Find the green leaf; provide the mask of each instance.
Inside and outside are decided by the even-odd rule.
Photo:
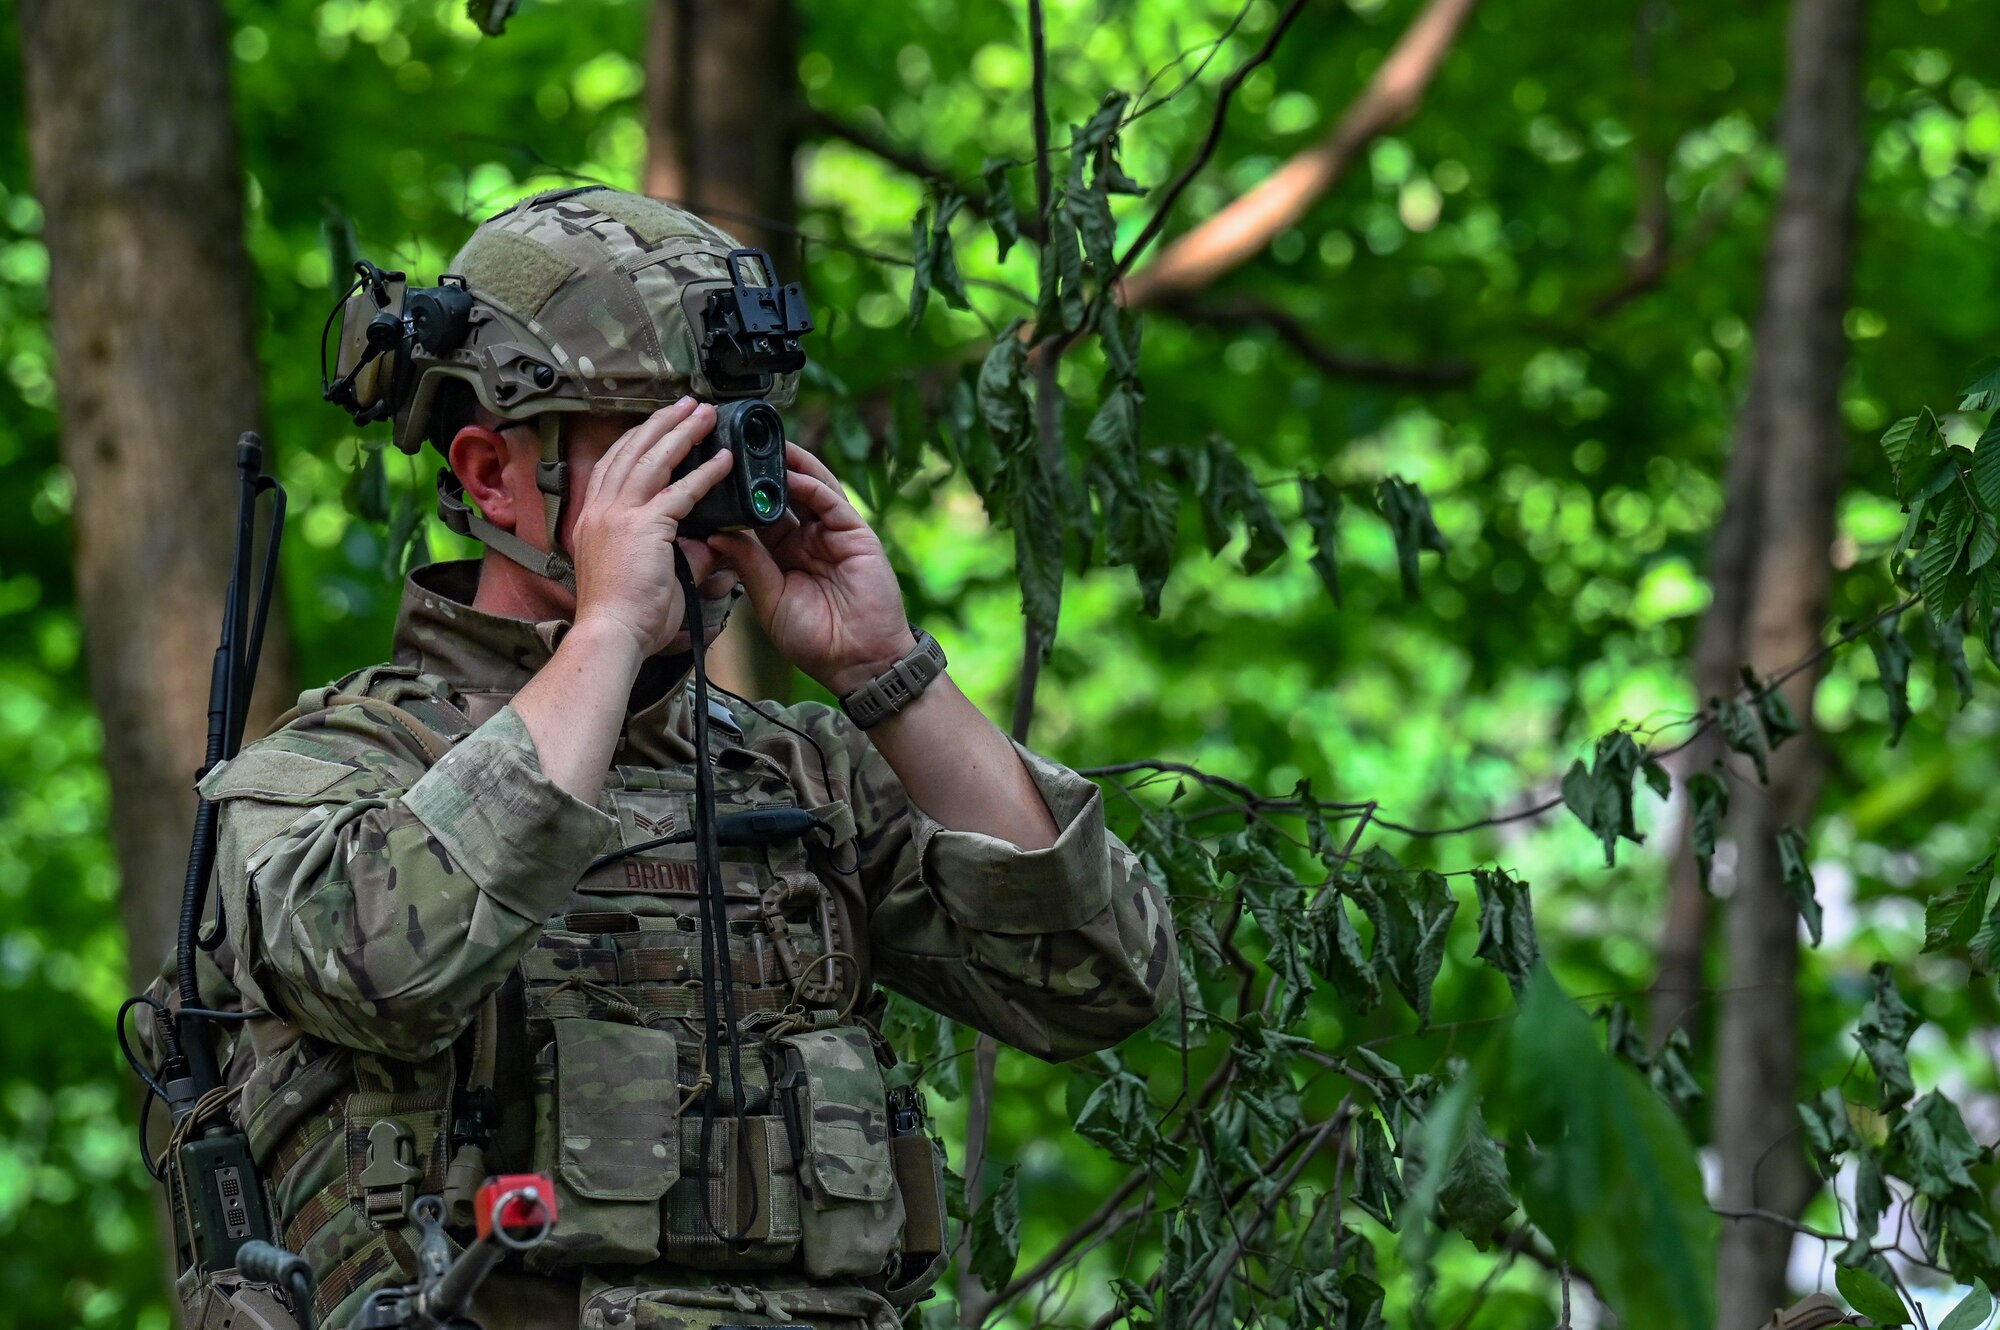
[[[1373,960],[1419,1017],[1420,1026],[1429,1026],[1432,987],[1440,967],[1449,927],[1459,905],[1444,876],[1431,870],[1403,871],[1372,859],[1344,883],[1344,888],[1362,907],[1376,928]]]
[[[1888,746],[1897,745],[1912,714],[1908,696],[1908,683],[1913,654],[1895,619],[1891,618],[1881,623],[1868,639],[1877,665],[1879,682],[1887,702],[1891,732]]]
[[[1975,1280],[1971,1290],[1939,1324],[1938,1330],[1980,1330],[1992,1316],[1995,1304],[1992,1296],[1983,1280]]]
[[[1452,1158],[1437,1203],[1437,1222],[1454,1229],[1481,1245],[1491,1240],[1496,1229],[1518,1208],[1512,1194],[1504,1157],[1475,1106],[1463,1145]]]
[[[1708,888],[1713,857],[1722,825],[1729,808],[1729,795],[1727,785],[1714,773],[1702,772],[1690,776],[1685,784],[1690,807],[1690,844],[1697,861],[1701,885]]]
[[[966,312],[972,307],[956,260],[955,243],[949,229],[951,223],[964,203],[963,197],[955,192],[948,192],[938,200],[932,224],[930,247],[933,283],[950,308]]]
[[[1082,323],[1085,311],[1082,256],[1075,227],[1068,219],[1066,204],[1058,190],[1058,196],[1050,212],[1050,233],[1042,248],[1039,272],[1038,313],[1039,332],[1045,336],[1059,330],[1073,330]]]
[[[1929,480],[1931,473],[1930,463],[1943,455],[1945,444],[1936,417],[1926,408],[1917,415],[1896,421],[1882,436],[1882,447],[1890,462],[1899,497],[1907,502],[1916,489],[1913,479]]]
[[[1478,940],[1475,955],[1502,973],[1518,999],[1539,957],[1528,884],[1503,870],[1477,870],[1472,872],[1480,904]]]
[[[1406,599],[1415,600],[1419,594],[1419,555],[1424,549],[1445,555],[1448,547],[1433,518],[1429,501],[1418,487],[1395,476],[1383,478],[1378,489],[1378,498],[1394,539],[1403,589]]]
[[[1543,967],[1536,968],[1508,1034],[1504,1057],[1496,1050],[1485,1108],[1507,1139],[1534,1143],[1509,1155],[1527,1216],[1551,1241],[1559,1255],[1583,1271],[1623,1324],[1658,1330],[1712,1330],[1716,1219],[1705,1198],[1697,1157],[1681,1123],[1638,1073],[1600,1048],[1588,1020]]]
[[[1959,409],[1963,411],[1990,411],[2000,405],[2000,359],[1990,358],[1977,367],[1974,378],[1963,391],[1962,400]]]
[[[1581,761],[1575,762],[1562,781],[1561,792],[1566,807],[1598,837],[1604,848],[1607,868],[1615,862],[1615,843],[1621,837],[1636,844],[1644,842],[1637,830],[1633,812],[1633,781],[1645,757],[1628,732],[1615,731],[1597,740],[1592,765],[1586,769]]]
[[[1954,493],[1945,500],[1937,522],[1917,557],[1919,588],[1933,622],[1940,623],[1958,613],[1969,597],[1973,583],[1973,570],[1967,562],[1967,546],[1973,518],[1962,497]]]
[[[1941,622],[1931,624],[1936,657],[1950,673],[1962,710],[1972,701],[1973,681],[1964,651],[1965,625],[1970,610],[1969,606]],[[1981,522],[1989,523],[1993,520],[1981,514]]]
[[[1064,578],[1064,526],[1053,484],[1037,458],[1029,458],[1020,469],[1024,473],[1015,483],[1015,500],[1010,509],[1010,522],[1015,539],[1018,582],[1021,590],[1023,614],[1038,631],[1044,660],[1053,646],[1057,631]]]
[[[1379,1004],[1381,994],[1375,966],[1364,952],[1360,935],[1348,916],[1342,895],[1331,889],[1317,898],[1308,913],[1309,928],[1305,936],[1306,962],[1331,984],[1340,1000],[1358,1014],[1366,1014]]]
[[[1989,513],[2000,512],[2000,418],[1996,418],[1982,433],[1974,446],[1969,472],[1971,486],[1983,509]]]
[[[1654,758],[1648,757],[1642,762],[1640,770],[1648,786],[1656,796],[1664,800],[1670,797],[1672,789],[1672,777],[1664,765]]]
[[[1189,457],[1193,484],[1200,502],[1209,553],[1221,553],[1234,530],[1241,529],[1247,538],[1242,560],[1245,573],[1255,574],[1267,567],[1288,549],[1284,529],[1258,482],[1228,440],[1216,434]]]
[[[1888,1110],[1908,1102],[1915,1092],[1907,1058],[1907,1046],[1922,1018],[1904,1002],[1895,986],[1892,969],[1886,962],[1873,966],[1874,994],[1862,1013],[1855,1036],[1878,1081],[1881,1109]]]
[[[1733,698],[1721,704],[1719,715],[1721,732],[1727,746],[1732,750],[1750,757],[1757,771],[1760,782],[1768,784],[1769,779],[1766,747],[1761,725],[1748,703],[1740,698]]]
[[[1777,687],[1759,690],[1756,696],[1756,710],[1770,750],[1776,750],[1786,739],[1801,733],[1801,727],[1788,701]]]
[[[1242,895],[1268,941],[1265,960],[1276,988],[1270,1006],[1272,1021],[1281,1028],[1290,1027],[1304,1015],[1316,986],[1306,960],[1300,917],[1289,899],[1281,901],[1276,893],[1246,890]]]
[[[1020,235],[1019,220],[1009,174],[1014,163],[1004,158],[987,159],[981,171],[987,193],[986,215],[996,237],[996,262],[1003,262]]]
[[[328,294],[333,298],[342,298],[355,280],[355,263],[359,256],[359,243],[351,215],[330,198],[323,201],[323,231],[326,241],[329,264]]]
[[[1018,1259],[1020,1238],[1020,1222],[1017,1185],[1018,1165],[1010,1165],[971,1219],[970,1262],[973,1273],[989,1291],[999,1291],[1011,1278]]]
[[[1812,946],[1818,947],[1822,936],[1823,913],[1815,895],[1815,884],[1810,870],[1808,845],[1804,833],[1797,829],[1786,827],[1778,833],[1778,847],[1783,883],[1806,925]]]
[[[1146,1158],[1162,1142],[1145,1082],[1131,1072],[1119,1071],[1102,1082],[1089,1094],[1076,1117],[1074,1125],[1076,1132],[1122,1162],[1136,1163]]]
[[[1969,1170],[1983,1161],[1984,1155],[1966,1127],[1956,1105],[1935,1090],[1918,1101],[1890,1132],[1890,1148],[1895,1171],[1926,1197],[1941,1201],[1957,1190],[1976,1188]]]
[[[1363,1211],[1393,1231],[1398,1227],[1398,1213],[1403,1206],[1407,1193],[1392,1153],[1382,1120],[1373,1113],[1364,1112],[1356,1118],[1350,1130],[1349,1148],[1353,1153],[1355,1167],[1354,1188],[1351,1198]]]
[[[1302,474],[1299,478],[1301,516],[1313,535],[1314,549],[1309,562],[1327,589],[1336,607],[1340,607],[1342,602],[1338,560],[1338,525],[1342,502],[1339,487],[1325,477],[1317,474]]]
[[[978,409],[994,442],[1004,456],[1016,453],[1032,443],[1032,406],[1026,390],[1026,348],[1018,334],[1023,322],[1015,319],[997,336],[981,367],[976,392]]]
[[[1835,1157],[1855,1149],[1859,1144],[1850,1120],[1845,1099],[1838,1087],[1829,1087],[1816,1099],[1801,1102],[1799,1111],[1804,1137],[1824,1176],[1833,1176]]]
[[[1969,878],[1932,897],[1926,904],[1925,952],[1943,951],[1949,947],[1970,945],[1986,917],[1988,896],[1995,874],[1996,856],[1989,855],[1973,868]]]
[[[1890,1286],[1873,1274],[1857,1267],[1842,1266],[1836,1269],[1835,1278],[1837,1286],[1852,1308],[1880,1326],[1897,1326],[1909,1324],[1910,1318],[1901,1299]]]
[[[498,36],[503,33],[505,25],[519,7],[520,0],[467,0],[466,11],[469,18],[486,36]]]
[[[1668,1102],[1678,1116],[1685,1118],[1706,1095],[1692,1069],[1693,1055],[1691,1042],[1686,1029],[1675,1028],[1653,1058],[1645,1073],[1649,1083]]]
[[[1073,130],[1071,149],[1080,156],[1116,139],[1125,109],[1130,101],[1130,94],[1114,90],[1105,95],[1089,121]]]
[[[364,521],[385,522],[389,517],[389,489],[381,449],[365,449],[361,456],[359,466],[349,477],[345,496],[348,509]]]
[[[1098,321],[1099,340],[1113,376],[1134,380],[1138,373],[1144,319],[1139,313],[1125,310],[1115,301],[1107,300],[1100,303]]]
[[[1873,1152],[1861,1152],[1857,1158],[1853,1190],[1854,1219],[1853,1234],[1849,1244],[1836,1258],[1840,1265],[1863,1267],[1876,1257],[1872,1250],[1874,1237],[1891,1199],[1878,1157]]]
[[[1085,186],[1082,177],[1082,160],[1078,157],[1064,200],[1065,213],[1081,237],[1084,256],[1101,279],[1115,267],[1116,224],[1110,211],[1107,194],[1101,186]]]
[[[1086,477],[1099,502],[1102,514],[1106,556],[1112,564],[1133,567],[1141,590],[1143,611],[1151,618],[1159,615],[1161,592],[1172,568],[1180,509],[1179,496],[1165,478],[1154,473],[1143,458],[1138,444],[1143,396],[1135,380],[1118,383],[1106,394],[1086,431],[1088,454]]]
[[[1991,974],[2000,968],[2000,898],[1990,898],[1967,945],[1967,955],[1976,974]]]

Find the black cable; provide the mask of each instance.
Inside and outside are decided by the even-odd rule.
[[[702,941],[705,1046],[710,1082],[704,1094],[699,1150],[700,1165],[705,1175],[711,1150],[723,1037],[718,1021],[726,1019],[728,1065],[737,1148],[748,1174],[748,1144],[728,930],[727,901],[722,884],[716,823],[716,801],[709,745],[708,683],[705,665],[706,640],[699,590],[683,549],[675,545],[676,574],[683,592],[686,626],[689,633],[695,693],[692,721],[695,743],[695,811],[693,833],[698,871],[697,912]],[[709,1206],[709,1188],[700,1188],[703,1221],[715,1239],[729,1245],[741,1240],[755,1222],[755,1189],[751,1191],[753,1209],[741,1233],[729,1234],[716,1224]]]
[[[822,773],[822,786],[831,798],[833,794],[829,763],[824,748],[812,734],[763,709],[759,704],[718,684],[709,684],[714,690],[741,703],[763,719],[792,733],[805,741],[816,753]],[[850,842],[853,864],[849,868],[829,861],[835,872],[843,875],[858,876],[860,869],[859,849],[858,840]],[[821,822],[827,834],[829,852],[836,847],[831,825]]]
[[[151,1007],[163,1020],[170,1020],[170,1013],[162,1003],[148,995],[140,994],[126,999],[121,1005],[115,1018],[117,1038],[120,1050],[130,1068],[145,1084],[150,1096],[156,1096],[164,1100],[167,1096],[164,1088],[138,1058],[127,1037],[126,1020],[132,1008],[139,1005]]]
[[[150,1148],[148,1137],[150,1114],[154,1103],[160,1098],[150,1083],[143,1098],[138,1120],[138,1139],[142,1164],[155,1182],[164,1183],[168,1180],[166,1173],[155,1166]]]
[[[683,831],[650,839],[626,846],[597,857],[586,866],[585,875],[607,865],[648,851],[668,846],[688,843],[694,839],[693,831]]]

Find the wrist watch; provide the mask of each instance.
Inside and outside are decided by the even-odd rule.
[[[947,661],[944,651],[934,637],[924,630],[911,626],[916,646],[887,670],[871,679],[862,687],[838,699],[842,710],[862,730],[868,730],[907,707],[946,669]]]

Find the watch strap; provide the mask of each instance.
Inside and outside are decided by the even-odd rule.
[[[874,677],[860,688],[839,699],[842,710],[862,730],[867,730],[901,711],[917,698],[946,668],[947,660],[941,645],[927,632],[913,626],[912,630],[916,640],[913,649],[884,672]]]

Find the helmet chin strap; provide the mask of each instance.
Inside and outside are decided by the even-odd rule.
[[[437,479],[439,517],[449,529],[478,541],[536,575],[557,582],[574,596],[576,589],[574,566],[559,547],[558,534],[562,509],[568,492],[569,470],[563,456],[561,414],[546,413],[538,426],[542,452],[536,468],[536,483],[543,496],[546,519],[547,549],[537,548],[514,533],[491,524],[466,499],[463,484],[448,467],[440,469]]]

